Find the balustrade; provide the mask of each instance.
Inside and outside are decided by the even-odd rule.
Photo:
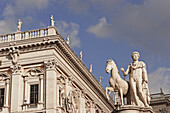
[[[45,36],[56,35],[56,29],[53,27],[50,27],[42,29],[28,31],[22,32],[17,32],[12,34],[2,35],[0,37],[0,43],[9,42],[19,40],[23,40],[33,38],[43,37]]]

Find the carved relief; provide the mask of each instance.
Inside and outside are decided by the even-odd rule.
[[[91,113],[91,109],[90,111],[91,107],[91,104],[89,100],[87,100],[85,104],[86,112],[87,113]]]
[[[18,73],[23,74],[23,69],[21,65],[19,63],[18,65],[19,55],[19,50],[17,49],[14,48],[16,47],[11,47],[9,51],[9,54],[12,60],[12,64],[14,65],[10,66],[10,68],[12,73]]]
[[[31,68],[33,69],[28,69],[23,76],[28,77],[28,76],[33,77],[37,77],[37,76],[45,74],[39,69],[37,68]]]
[[[19,57],[19,50],[14,48],[15,47],[10,48],[9,53],[9,54],[12,60],[12,64],[15,65],[18,63]]]
[[[21,65],[19,64],[14,65],[10,66],[10,69],[12,73],[20,73],[22,75],[24,71]]]
[[[45,64],[46,69],[56,69],[57,65],[57,63],[54,59],[52,60],[44,61],[44,66]]]
[[[64,113],[66,110],[66,94],[65,89],[66,81],[66,77],[63,75],[59,75],[59,77],[57,79],[57,83],[59,86],[59,107],[61,107]]]
[[[69,113],[78,113],[78,107],[79,95],[79,91],[76,89],[72,91],[71,90],[67,98],[66,99],[66,111]]]

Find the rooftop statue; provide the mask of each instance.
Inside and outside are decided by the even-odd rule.
[[[81,50],[80,55],[80,60],[82,60],[83,54]]]
[[[92,65],[91,63],[89,71],[92,72]]]
[[[100,76],[99,81],[100,85],[101,83],[101,82],[103,78],[103,77]]]
[[[70,42],[69,36],[67,36],[66,44],[67,42],[68,46]]]
[[[54,20],[53,15],[51,15],[51,26],[54,26],[55,21]]]
[[[21,25],[22,23],[19,18],[17,28],[17,32],[20,32],[21,30]]]
[[[122,67],[121,70],[122,71],[124,76],[127,76],[129,73],[129,82],[131,91],[130,91],[132,102],[132,104],[134,104],[138,106],[142,106],[144,105],[145,107],[149,107],[150,95],[149,93],[148,82],[147,72],[145,63],[141,61],[138,61],[140,56],[141,55],[137,52],[133,52],[131,56],[133,61],[128,67],[126,71],[126,73]]]

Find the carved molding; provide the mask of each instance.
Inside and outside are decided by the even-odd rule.
[[[0,81],[4,81],[4,79],[7,83],[8,81],[10,78],[10,77],[7,73],[1,72],[0,73]]]
[[[21,65],[19,64],[14,65],[10,66],[10,69],[13,74],[19,74],[23,75],[24,70],[23,69]]]
[[[43,78],[44,72],[38,68],[30,68],[32,69],[28,69],[23,75],[23,77],[36,77],[40,76],[40,79]],[[42,76],[41,77],[41,75],[42,75]]]
[[[45,68],[48,69],[56,69],[57,68],[57,64],[56,60],[53,59],[53,60],[44,61]]]

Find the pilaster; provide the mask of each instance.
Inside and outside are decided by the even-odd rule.
[[[81,92],[80,103],[80,113],[86,113],[85,104],[85,92],[83,91]]]
[[[45,79],[46,89],[45,94],[46,92],[46,100],[45,98],[46,102],[45,104],[46,108],[46,113],[56,113],[56,109],[57,105],[56,98],[57,97],[56,94],[57,90],[56,92],[57,87],[56,89],[57,75],[56,70],[57,64],[55,60],[49,60],[44,62],[46,70]]]
[[[11,95],[12,93],[11,98],[11,112],[14,112],[21,111],[22,108],[21,107],[23,100],[23,78],[21,77],[21,73],[12,73],[12,78],[11,91]]]

